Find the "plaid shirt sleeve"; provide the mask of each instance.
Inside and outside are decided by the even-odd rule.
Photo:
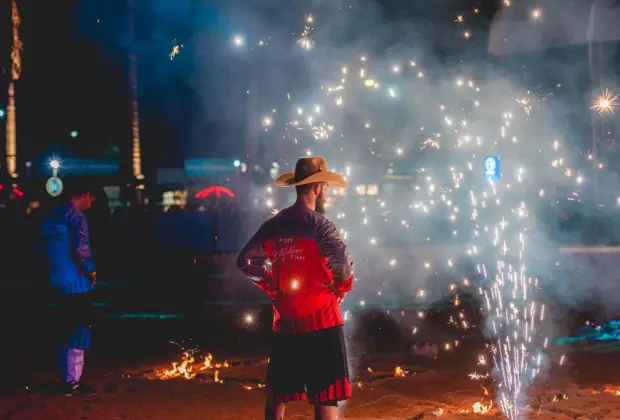
[[[327,259],[327,266],[332,272],[335,287],[340,291],[347,292],[351,289],[354,271],[352,258],[346,248],[346,246],[340,238],[338,230],[334,224],[325,217],[321,217],[317,222],[315,231],[317,240]]]
[[[273,286],[273,282],[272,271],[267,268],[266,264],[269,258],[265,250],[263,237],[264,227],[261,227],[243,248],[240,253],[237,260],[237,264],[240,270],[257,286],[274,298],[277,291]]]

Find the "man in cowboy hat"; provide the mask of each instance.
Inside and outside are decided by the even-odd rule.
[[[351,394],[343,330],[343,320],[339,305],[352,286],[353,276],[353,263],[335,225],[324,216],[327,190],[329,186],[344,188],[349,184],[340,174],[328,171],[325,159],[321,157],[303,157],[298,160],[294,172],[281,175],[275,182],[280,187],[296,186],[297,199],[294,205],[284,209],[263,224],[239,254],[238,265],[244,274],[271,297],[274,311],[273,332],[274,336],[267,375],[267,398],[265,412],[265,420],[282,420],[289,401],[307,400],[315,406],[315,419],[336,420],[338,413],[338,402],[350,398]],[[269,259],[271,270],[265,265]]]

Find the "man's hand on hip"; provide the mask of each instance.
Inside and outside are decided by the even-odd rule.
[[[347,293],[339,290],[336,287],[334,283],[330,283],[332,284],[325,284],[324,286],[328,288],[337,298],[338,305],[342,303]]]

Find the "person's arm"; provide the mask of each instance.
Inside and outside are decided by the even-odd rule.
[[[322,251],[327,259],[327,267],[332,271],[332,275],[334,282],[332,286],[336,294],[342,298],[352,287],[354,270],[353,267],[353,261],[351,256],[346,249],[346,245],[342,242],[337,228],[332,222],[325,218],[321,218],[317,220],[317,225],[315,229],[316,238]]]
[[[80,268],[84,271],[84,273],[90,276],[94,285],[96,278],[96,270],[90,244],[87,221],[85,217],[82,213],[72,212],[68,216],[68,220],[71,231],[74,247],[75,245],[75,255]]]
[[[239,268],[245,275],[249,279],[257,286],[274,298],[277,292],[273,285],[272,271],[267,268],[266,263],[269,258],[264,248],[264,240],[263,235],[264,229],[262,226],[243,248],[240,253],[237,260],[237,264]]]

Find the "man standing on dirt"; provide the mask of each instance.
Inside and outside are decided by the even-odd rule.
[[[68,201],[55,207],[46,217],[43,224],[43,251],[47,261],[50,283],[57,298],[57,326],[60,330],[59,351],[59,362],[65,395],[69,396],[92,395],[96,393],[95,389],[82,383],[85,350],[89,350],[91,337],[90,323],[92,319],[92,296],[96,281],[95,267],[91,251],[87,221],[82,211],[90,208],[95,199],[90,190],[82,184],[69,182],[65,193]]]
[[[239,255],[238,265],[244,274],[271,297],[274,311],[273,340],[267,375],[267,398],[265,410],[265,420],[280,420],[284,418],[286,404],[291,401],[308,400],[315,408],[315,419],[320,420],[336,420],[338,416],[338,402],[350,398],[351,394],[340,304],[352,287],[353,277],[353,263],[335,225],[324,216],[327,187],[347,188],[348,182],[339,174],[328,171],[325,159],[321,157],[303,157],[297,161],[294,173],[283,174],[275,181],[278,187],[295,186],[297,191],[297,199],[294,205],[284,209],[263,224]],[[269,259],[271,270],[266,266]]]

